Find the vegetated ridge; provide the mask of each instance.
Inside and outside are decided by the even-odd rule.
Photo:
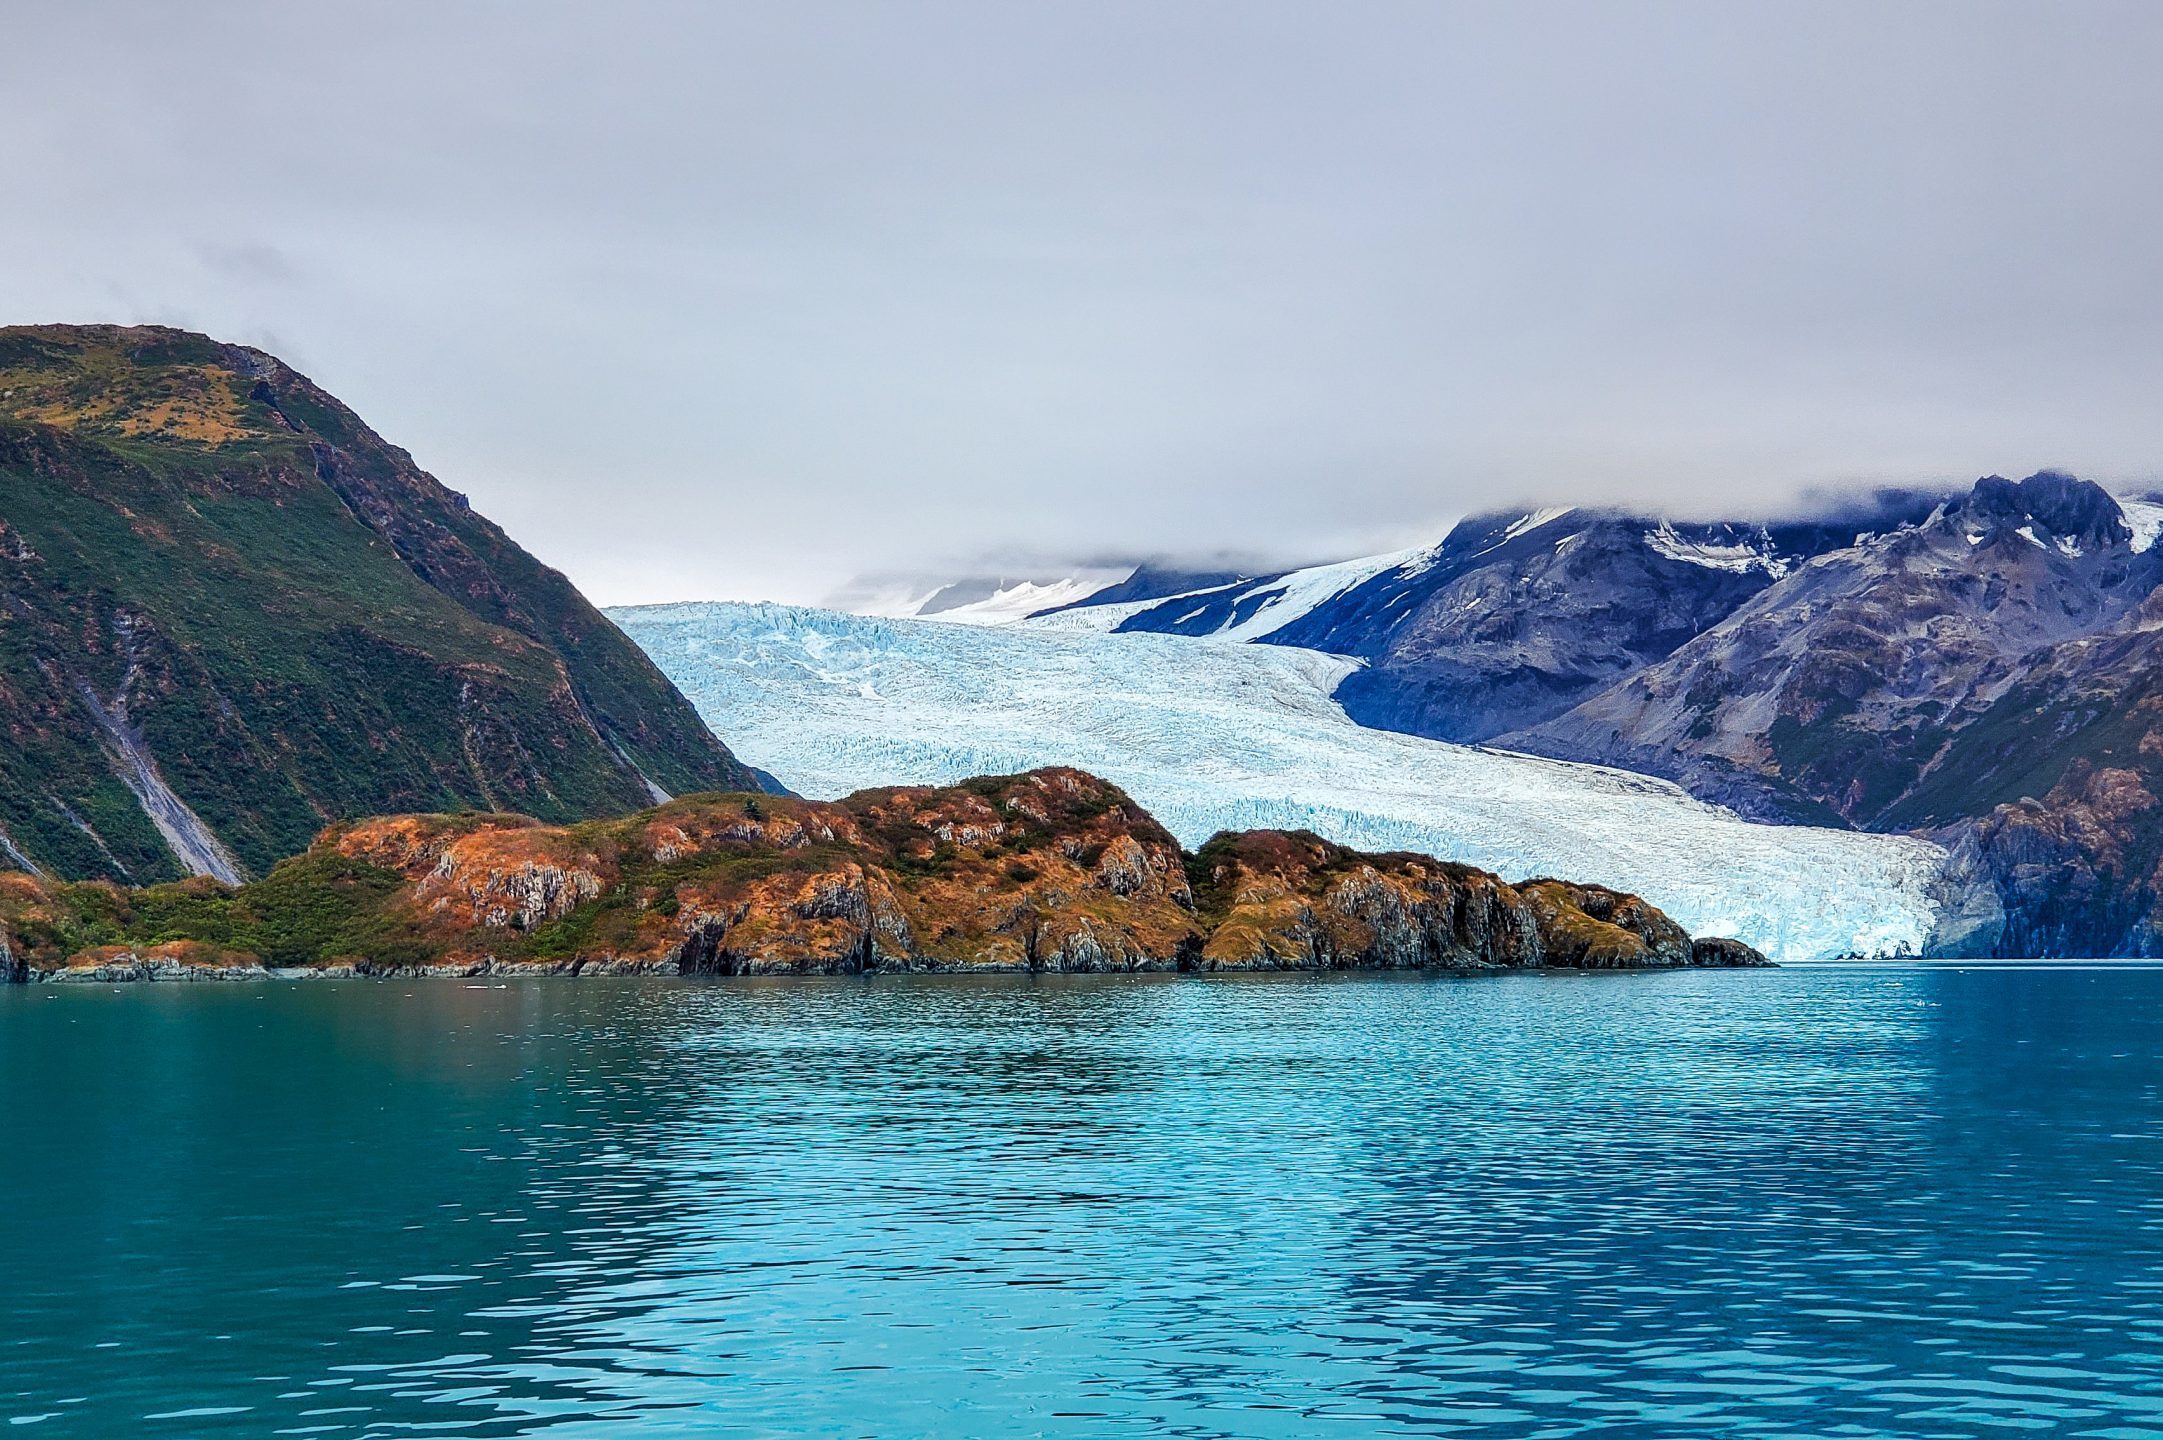
[[[1545,878],[1510,884],[1487,872],[1411,854],[1362,854],[1297,831],[1220,834],[1191,855],[1118,788],[1078,770],[1053,768],[951,786],[880,789],[832,803],[751,794],[695,795],[623,818],[562,827],[512,815],[406,815],[331,826],[307,853],[238,888],[203,878],[138,889],[0,876],[0,967],[14,980],[260,977],[279,972],[330,974],[582,972],[703,974],[846,973],[895,970],[1014,971],[1637,968],[1766,963],[1736,941],[1692,938],[1653,905],[1621,892]]]

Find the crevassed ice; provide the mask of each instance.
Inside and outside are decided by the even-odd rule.
[[[2153,546],[2163,529],[2163,505],[2151,501],[2119,498],[2118,502],[2123,518],[2133,533],[2132,548],[2136,553],[2145,552]]]
[[[1644,775],[1464,747],[1359,727],[1329,697],[1353,662],[1309,650],[1157,635],[1103,635],[879,619],[787,606],[702,603],[611,610],[612,617],[654,658],[740,756],[815,799],[885,783],[939,783],[1057,763],[1082,767],[1122,785],[1191,848],[1222,828],[1303,828],[1361,849],[1421,851],[1521,878],[1545,873],[1607,884],[1652,898],[1694,934],[1736,936],[1785,961],[1923,948],[1934,913],[1926,894],[1945,852],[1919,839],[1753,824]]]

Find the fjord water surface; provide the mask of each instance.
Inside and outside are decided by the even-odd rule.
[[[1184,1436],[2163,1436],[2163,969],[1835,967],[1781,971],[1475,979],[1365,977],[568,981],[10,988],[1,993],[0,1417],[31,1435]]]

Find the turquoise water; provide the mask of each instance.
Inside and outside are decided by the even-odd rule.
[[[1859,968],[1595,977],[605,981],[10,988],[0,992],[0,1415],[27,1436],[361,1435],[570,1436],[1985,1436],[2163,1437],[2163,968]]]

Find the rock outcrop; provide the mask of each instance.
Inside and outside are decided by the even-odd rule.
[[[21,978],[146,979],[289,974],[665,973],[730,975],[938,971],[1643,968],[1766,963],[1736,941],[1694,941],[1655,907],[1632,895],[1545,878],[1512,885],[1486,872],[1413,854],[1362,854],[1303,833],[1259,831],[1219,836],[1191,857],[1121,790],[1081,771],[1054,768],[951,786],[874,789],[831,804],[746,794],[692,796],[627,818],[560,828],[509,815],[396,816],[331,827],[307,854],[240,888],[199,880],[135,890],[12,878],[0,891],[0,940]]]

